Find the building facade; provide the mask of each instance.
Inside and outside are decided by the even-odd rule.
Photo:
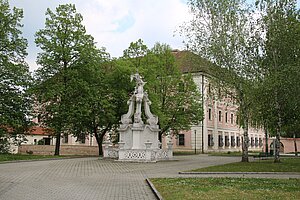
[[[175,59],[180,60],[179,64],[185,66],[180,66],[183,72],[191,73],[194,81],[198,89],[202,96],[201,102],[202,101],[204,112],[204,120],[197,125],[192,126],[190,131],[180,131],[179,134],[165,139],[164,143],[168,140],[172,140],[174,146],[174,150],[194,150],[198,152],[219,152],[238,151],[242,151],[243,134],[243,130],[238,127],[238,116],[237,118],[238,107],[234,99],[227,95],[222,93],[221,88],[214,87],[210,81],[210,77],[201,66],[192,66],[198,63],[203,65],[206,62],[202,61],[198,62],[194,60],[196,58],[188,57],[188,55],[192,53],[178,51],[174,51]],[[248,134],[249,138],[249,151],[262,151],[264,147],[264,132],[260,129],[249,128]]]

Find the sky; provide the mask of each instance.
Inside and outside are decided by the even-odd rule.
[[[45,13],[47,8],[54,10],[59,5],[69,3],[75,4],[77,10],[83,17],[83,24],[86,27],[87,33],[93,36],[98,47],[105,47],[107,51],[113,57],[118,57],[122,56],[124,50],[128,48],[130,43],[142,39],[149,49],[157,42],[169,44],[174,49],[184,49],[183,38],[178,34],[179,26],[191,18],[187,4],[187,0],[9,0],[11,8],[13,7],[22,8],[24,13],[24,17],[21,22],[24,26],[22,29],[23,35],[28,41],[28,55],[26,59],[32,72],[39,67],[35,63],[37,54],[41,50],[34,44],[34,34],[39,30],[44,28],[45,20]]]

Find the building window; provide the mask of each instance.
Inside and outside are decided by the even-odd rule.
[[[228,120],[228,113],[226,111],[225,116],[225,121],[227,124]]]
[[[231,136],[231,145],[233,148],[236,144],[235,143],[235,137],[233,136]]]
[[[241,143],[240,145],[240,137],[238,135],[236,138],[236,143],[237,147],[240,147]]]
[[[222,135],[219,135],[218,138],[218,145],[219,147],[223,147],[224,143],[223,144],[223,139]]]
[[[43,138],[44,142],[44,145],[50,145],[51,139],[52,138]]]
[[[231,118],[230,119],[232,125],[233,123],[233,114],[231,112]]]
[[[82,134],[77,137],[77,141],[78,141],[83,144],[85,144],[86,140],[86,138],[85,134]]]
[[[262,147],[263,145],[263,143],[262,138],[259,138],[259,146]]]
[[[208,94],[211,94],[211,84],[208,84]]]
[[[210,147],[214,146],[213,137],[212,133],[211,135],[210,133],[208,136],[208,146]]]
[[[228,147],[230,146],[229,141],[229,136],[225,136],[225,146]]]
[[[212,120],[212,111],[210,107],[208,110],[208,116],[209,120]]]
[[[258,147],[259,143],[258,145],[258,139],[259,138],[255,137],[255,147]]]
[[[252,148],[254,145],[254,140],[252,136],[251,139],[251,144],[250,142]]]
[[[68,143],[68,134],[66,133],[64,133],[63,140],[64,143]]]
[[[184,134],[179,134],[178,137],[179,144],[180,146],[184,146],[185,141],[184,138]]]
[[[219,122],[222,122],[222,111],[219,111]]]

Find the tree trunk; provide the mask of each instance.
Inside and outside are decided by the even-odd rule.
[[[275,149],[274,162],[276,163],[280,162],[280,152],[279,154],[280,150],[280,135],[279,130],[276,135],[275,145]]]
[[[55,154],[53,155],[60,155],[60,145],[61,135],[60,130],[56,135],[56,141],[55,150]]]
[[[248,120],[245,120],[245,122],[243,130],[244,134],[243,133],[244,138],[242,146],[242,158],[241,162],[249,162],[248,153],[249,142],[248,131]]]
[[[100,137],[99,137],[98,133],[94,133],[98,146],[98,154],[99,156],[103,156],[102,143],[102,141],[100,141]]]
[[[240,124],[243,130],[243,139],[244,137],[242,144],[242,158],[241,162],[249,162],[248,154],[249,140],[248,133],[249,119],[248,115],[249,117],[248,107],[244,99],[245,95],[243,92],[242,86],[241,84],[239,89],[240,111]]]
[[[268,133],[266,128],[265,131],[265,151],[266,155],[269,155],[268,142]]]
[[[110,128],[107,128],[101,131],[100,134],[101,135],[98,135],[97,130],[97,128],[94,129],[94,134],[96,138],[97,144],[98,144],[99,156],[103,156],[103,151],[102,147],[103,141],[104,136],[109,129]]]
[[[293,137],[294,141],[295,155],[296,156],[298,156],[297,144],[296,139],[296,135],[294,132]]]

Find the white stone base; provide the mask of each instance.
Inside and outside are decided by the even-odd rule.
[[[104,158],[109,158],[118,159],[118,161],[133,162],[156,162],[162,160],[171,160],[173,157],[173,153],[172,146],[173,145],[169,144],[168,149],[149,149],[151,148],[145,149],[123,149],[121,143],[120,148],[115,148],[113,147],[109,144],[105,144],[104,149]]]

